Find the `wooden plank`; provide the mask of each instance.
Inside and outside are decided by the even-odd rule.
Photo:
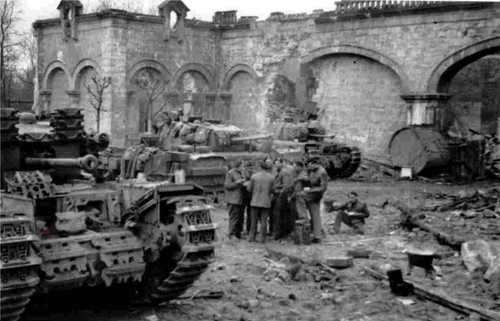
[[[414,289],[414,293],[417,297],[431,301],[463,314],[468,315],[476,314],[480,316],[481,320],[492,321],[500,321],[500,312],[489,310],[457,298],[452,297],[440,291],[437,291],[420,284],[413,283]],[[377,279],[388,281],[388,277],[384,274],[372,268],[364,266],[363,270],[371,276]]]

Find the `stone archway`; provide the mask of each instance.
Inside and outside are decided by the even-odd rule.
[[[446,91],[447,82],[459,71],[465,66],[483,57],[496,52],[500,49],[500,37],[494,37],[477,42],[461,49],[453,53],[440,62],[430,75],[427,85],[427,90],[430,92],[439,92]]]
[[[78,90],[78,81],[80,81],[81,75],[84,70],[89,68],[93,70],[99,74],[102,75],[102,70],[98,64],[98,63],[91,59],[82,59],[76,66],[73,70],[71,82],[71,87],[70,85],[71,90]]]
[[[364,153],[378,157],[386,154],[388,144],[394,132],[407,124],[406,103],[400,96],[408,92],[409,84],[408,77],[400,65],[393,60],[373,50],[349,45],[343,45],[319,49],[312,52],[302,58],[301,77],[306,86],[303,91],[307,96],[304,100],[309,110],[316,110],[323,126],[331,133],[336,135],[337,141],[360,147]]]
[[[195,82],[199,82],[200,84],[198,85],[200,88],[205,87],[206,91],[214,91],[216,87],[214,77],[212,72],[205,66],[201,64],[197,63],[188,63],[179,68],[176,72],[173,77],[173,84],[177,87],[179,83],[183,83],[183,77],[187,74],[192,73]],[[201,81],[204,81],[206,84],[201,85]]]
[[[401,82],[401,86],[403,94],[410,92],[409,77],[401,65],[391,58],[375,50],[353,45],[337,45],[333,46],[325,47],[314,50],[302,57],[301,61],[302,65],[306,65],[321,57],[333,55],[354,55],[364,57],[372,60],[389,68],[397,75]]]
[[[135,64],[127,73],[127,89],[126,128],[127,136],[137,136],[140,132],[144,132],[152,129],[152,119],[156,113],[162,109],[165,103],[165,96],[168,90],[170,84],[171,76],[170,72],[159,62],[152,60],[144,60]]]
[[[427,86],[428,90],[433,90],[448,94],[450,96],[443,113],[443,130],[467,137],[471,135],[470,129],[487,134],[498,134],[500,125],[500,36],[480,41],[459,50],[451,54],[438,64],[431,74]]]
[[[241,72],[243,72],[247,74],[255,81],[257,80],[257,75],[255,71],[250,67],[248,65],[242,64],[238,64],[232,67],[226,72],[222,82],[222,89],[225,90],[229,90],[231,83],[232,78],[237,74]]]
[[[223,82],[223,89],[231,93],[232,97],[230,111],[230,117],[231,123],[245,129],[249,132],[257,132],[263,129],[266,123],[266,113],[260,100],[259,92],[256,73],[248,65],[239,64],[234,66],[226,72]]]
[[[98,65],[94,63],[80,63],[75,69],[73,77],[73,95],[77,95],[78,102],[78,106],[82,111],[84,115],[84,126],[87,131],[111,132],[111,102],[109,85],[104,89],[102,97],[103,103],[99,112],[99,118],[97,114],[98,112],[96,104],[98,97],[98,86],[104,85],[101,71]]]
[[[44,93],[46,97],[44,103],[44,108],[45,112],[49,112],[59,108],[67,108],[70,103],[69,98],[67,94],[71,87],[71,76],[65,64],[60,61],[54,61],[47,66],[42,82],[42,93]]]

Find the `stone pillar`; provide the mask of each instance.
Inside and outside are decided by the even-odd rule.
[[[36,113],[38,116],[47,115],[50,113],[50,107],[51,91],[45,90],[44,91],[40,91],[41,109],[40,107]]]
[[[70,108],[80,108],[79,104],[80,100],[80,91],[72,90],[68,90],[70,91],[66,91],[66,92],[70,99]]]
[[[446,94],[436,93],[423,93],[421,94],[417,94],[403,95],[402,97],[407,103],[407,125],[433,125],[440,129],[442,128],[443,114],[444,107],[446,102],[450,96]]]

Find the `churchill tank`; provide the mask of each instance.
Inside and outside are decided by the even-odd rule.
[[[356,147],[339,143],[335,141],[335,135],[327,133],[324,127],[321,126],[315,115],[310,115],[308,121],[301,121],[295,122],[293,118],[287,115],[277,128],[273,142],[273,149],[277,155],[288,159],[301,160],[307,162],[312,158],[319,158],[322,164],[331,179],[342,178],[347,178],[353,175],[358,168],[361,162],[361,151]]]
[[[132,146],[121,152],[115,153],[101,154],[101,164],[105,164],[106,177],[117,177],[120,172],[123,178],[134,178],[143,173],[145,180],[150,181],[166,180],[174,183],[176,172],[182,171],[184,181],[200,185],[212,202],[222,201],[224,192],[224,180],[229,163],[236,160],[243,160],[250,171],[257,166],[258,162],[270,157],[272,135],[246,135],[242,129],[233,125],[214,122],[205,122],[198,118],[193,118],[188,121],[182,122],[173,122],[158,129],[156,133],[145,133],[140,136],[139,143]]]
[[[83,131],[81,111],[73,109],[57,110],[50,115],[50,121],[40,124],[33,116],[22,115],[20,123],[15,110],[1,108],[1,153],[0,250],[1,296],[0,317],[2,321],[19,320],[34,297],[71,289],[77,291],[82,288],[122,286],[137,289],[134,293],[144,302],[153,304],[173,299],[184,293],[207,268],[214,258],[214,243],[216,239],[216,226],[212,221],[211,208],[203,194],[202,188],[194,184],[175,184],[170,182],[129,179],[108,180],[96,179],[100,165],[97,156],[107,145],[105,135],[88,135]]]

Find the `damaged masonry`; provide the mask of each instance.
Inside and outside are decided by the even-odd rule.
[[[62,0],[54,9],[54,18],[33,22],[36,45],[34,101],[32,111],[3,104],[1,109],[0,320],[11,320],[327,320],[500,320],[500,3],[490,2],[388,1],[341,0],[328,8],[300,14],[270,13],[268,17],[238,16],[238,10],[214,12],[211,22],[192,18],[189,1],[165,0],[150,15],[107,7],[91,13],[79,0]]]

